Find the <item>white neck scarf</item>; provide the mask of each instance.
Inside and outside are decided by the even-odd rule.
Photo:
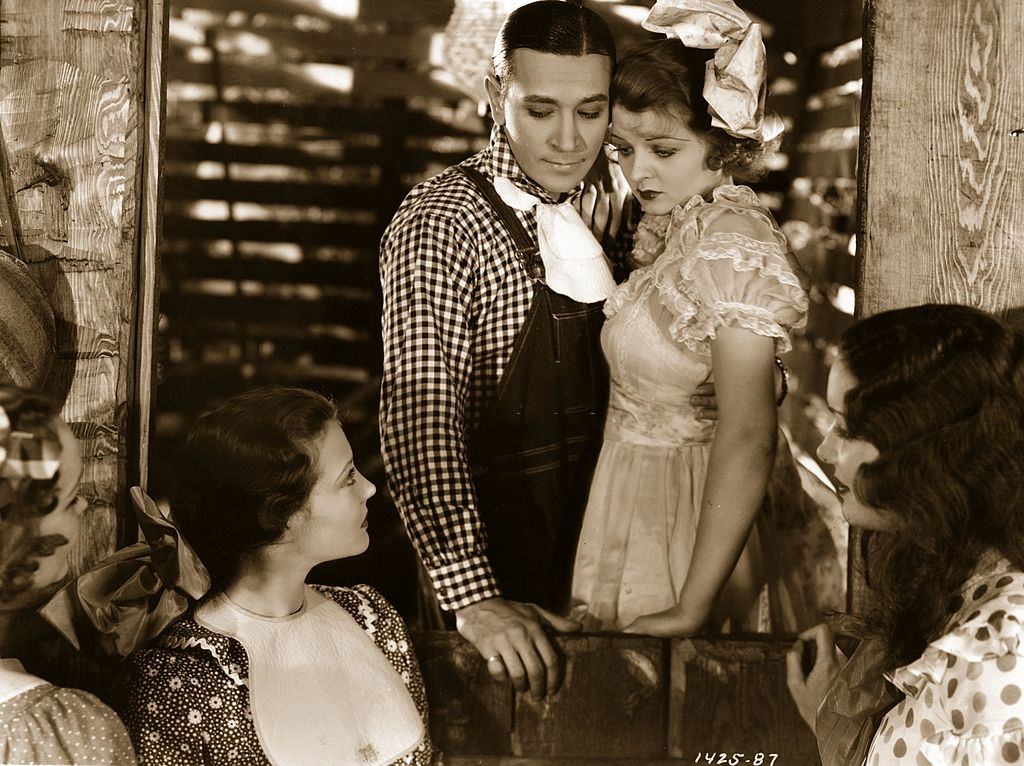
[[[605,300],[616,286],[603,250],[589,229],[569,202],[550,204],[520,189],[509,178],[497,177],[494,181],[494,187],[504,202],[514,209],[522,211],[534,209],[537,221],[537,236],[539,249],[546,273],[545,283],[554,291],[582,303],[591,303]]]

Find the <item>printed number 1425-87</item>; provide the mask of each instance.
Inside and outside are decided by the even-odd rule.
[[[698,752],[694,760],[696,764],[704,763],[710,766],[738,766],[742,765],[757,766],[774,766],[778,753],[756,753],[749,755],[738,753]]]

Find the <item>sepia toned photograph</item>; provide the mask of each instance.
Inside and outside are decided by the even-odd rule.
[[[1024,762],[1024,2],[1019,0],[0,0],[0,764],[101,766],[1007,766]]]

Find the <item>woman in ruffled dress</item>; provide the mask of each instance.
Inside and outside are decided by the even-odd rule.
[[[238,395],[200,418],[190,432],[172,510],[180,531],[176,571],[203,575],[175,585],[197,595],[208,571],[210,590],[148,646],[129,655],[128,699],[124,715],[141,763],[156,766],[230,764],[430,764],[437,758],[427,728],[426,699],[420,672],[405,626],[393,607],[376,591],[366,585],[347,588],[305,585],[305,578],[316,563],[361,554],[368,546],[366,502],[376,491],[355,467],[352,449],[338,421],[333,404],[317,393],[295,388],[261,388]],[[148,514],[160,514],[147,498]],[[159,577],[170,579],[165,565]]]
[[[865,531],[863,547],[871,607],[865,621],[848,616],[832,621],[838,633],[862,639],[848,661],[835,648],[832,629],[821,624],[801,637],[817,645],[817,660],[809,675],[802,672],[799,642],[788,656],[789,687],[806,722],[815,729],[824,766],[962,764],[966,766],[1020,764],[1024,747],[1024,427],[1024,338],[983,312],[965,306],[929,305],[880,313],[851,327],[844,335],[828,381],[827,401],[835,419],[818,455],[835,467],[845,518]]]
[[[79,445],[67,424],[60,419],[56,406],[40,393],[0,384],[0,604],[27,610],[46,598],[48,587],[60,581],[67,574],[69,553],[78,536],[80,519],[87,505],[77,490],[83,466]],[[83,764],[130,766],[136,762],[128,734],[116,714],[96,697],[81,690],[58,687],[26,671],[16,658],[0,659],[0,764]]]
[[[790,349],[790,331],[804,325],[808,299],[789,261],[787,242],[771,214],[750,188],[734,184],[735,178],[755,176],[783,128],[777,116],[764,114],[765,54],[759,29],[729,0],[694,3],[658,0],[642,25],[668,37],[636,48],[619,61],[612,84],[611,157],[619,163],[644,212],[632,256],[635,270],[606,302],[602,343],[611,371],[611,395],[602,451],[593,480],[574,567],[574,613],[585,612],[584,625],[659,635],[688,636],[702,629],[796,631],[814,623],[811,588],[781,561],[778,549],[765,556],[775,526],[760,513],[777,449],[775,356]],[[712,375],[718,403],[718,423],[700,420],[689,398]],[[797,481],[792,461],[784,469]]]

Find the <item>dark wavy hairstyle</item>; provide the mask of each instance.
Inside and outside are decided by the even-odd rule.
[[[715,51],[685,47],[677,38],[665,38],[636,46],[624,55],[615,70],[611,87],[612,109],[622,108],[632,112],[654,111],[683,121],[686,126],[709,144],[707,163],[711,170],[723,169],[741,180],[756,180],[766,172],[766,159],[781,145],[781,136],[765,143],[755,139],[735,137],[712,125],[707,103],[703,96],[707,62],[714,57]]]
[[[617,59],[614,37],[605,21],[596,13],[575,3],[558,0],[539,0],[516,9],[506,17],[496,37],[492,61],[496,78],[503,89],[514,75],[513,54],[516,49],[528,49],[544,53],[569,56],[596,54],[608,56],[613,70]]]
[[[37,558],[52,555],[57,548],[69,542],[63,535],[40,536],[38,530],[40,520],[54,509],[58,499],[56,488],[58,473],[49,479],[9,478],[0,473],[0,603],[11,601],[21,594],[31,589],[33,576],[38,567]],[[58,408],[49,398],[37,392],[9,385],[0,385],[0,404],[12,430],[31,434],[33,438],[50,442],[59,451],[60,438],[57,429]]]
[[[179,466],[176,487],[172,499],[172,512],[185,537],[209,571],[214,590],[225,588],[238,574],[245,559],[259,549],[281,538],[291,517],[303,507],[318,478],[316,443],[328,422],[337,417],[335,406],[325,397],[308,390],[284,387],[262,387],[234,396],[198,419],[190,430]]]
[[[973,308],[954,305],[925,305],[878,314],[849,328],[840,342],[840,358],[857,381],[844,401],[846,428],[852,438],[864,439],[877,447],[879,457],[859,470],[853,490],[864,504],[890,512],[896,521],[896,530],[869,534],[865,547],[869,585],[878,597],[868,621],[889,643],[891,668],[917,659],[927,644],[939,636],[952,613],[961,606],[955,597],[985,549],[993,548],[1024,569],[1024,381],[1024,339],[991,316]]]

